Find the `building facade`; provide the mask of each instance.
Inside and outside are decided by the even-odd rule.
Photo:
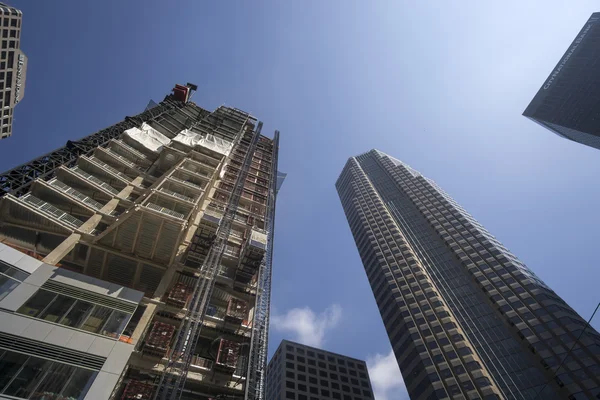
[[[350,158],[335,184],[394,352],[412,400],[431,399],[595,399],[600,393],[600,335],[583,319],[437,185],[400,161],[376,150]]]
[[[101,385],[111,390],[110,396],[101,398],[146,400],[155,399],[264,399],[273,227],[277,173],[278,131],[272,139],[261,134],[262,123],[241,110],[223,106],[211,112],[188,100],[196,85],[179,86],[158,105],[105,129],[0,175],[0,184],[4,195],[0,200],[0,242],[32,255],[48,264],[143,293],[132,324],[118,339],[131,347],[122,373],[104,378]]]
[[[6,138],[12,135],[13,112],[14,108],[24,96],[27,65],[27,58],[24,53],[20,50],[21,34],[22,12],[15,8],[0,2],[0,33],[1,37],[0,62],[0,139]]]
[[[367,367],[364,361],[289,341],[283,340],[269,363],[267,373],[267,400],[274,400],[292,399],[297,400],[328,400],[332,399],[349,400],[370,400],[374,398]]]
[[[107,399],[111,394],[113,388],[105,383],[117,380],[124,370],[128,359],[134,349],[133,344],[120,340],[128,330],[134,329],[139,313],[134,316],[144,293],[44,263],[4,244],[0,244],[0,398],[51,399]]]
[[[562,58],[545,81],[523,114],[524,115],[562,137],[596,148],[600,149],[600,11],[590,17]]]

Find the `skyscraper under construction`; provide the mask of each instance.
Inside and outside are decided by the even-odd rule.
[[[349,159],[336,184],[339,195],[394,352],[412,400],[446,399],[569,400],[597,399],[600,394],[600,335],[555,293],[435,183],[400,161],[377,150],[373,150]]]
[[[2,275],[0,299],[7,303],[0,320],[18,318],[69,328],[72,339],[85,330],[86,337],[67,341],[49,334],[9,332],[10,346],[2,341],[5,324],[0,323],[0,369],[1,373],[0,396],[5,389],[18,398],[35,398],[36,389],[19,388],[37,376],[26,367],[35,359],[32,348],[53,348],[52,353],[42,356],[59,366],[66,361],[71,368],[97,368],[93,374],[66,376],[64,386],[43,392],[47,399],[73,392],[72,387],[80,384],[80,399],[227,399],[264,399],[274,216],[277,186],[278,132],[271,138],[261,134],[262,123],[248,113],[224,105],[210,112],[189,101],[196,85],[178,85],[162,102],[137,115],[31,161],[0,175],[0,242],[50,265],[34,270],[10,253],[4,268],[22,277],[18,281],[10,274]],[[121,361],[106,353],[99,347],[122,345]],[[87,365],[85,351],[99,358],[96,365]],[[86,342],[90,333],[102,338],[103,342]],[[69,278],[52,279],[62,274],[43,271],[66,271]]]

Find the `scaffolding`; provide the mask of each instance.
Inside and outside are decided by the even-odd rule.
[[[236,183],[230,195],[223,217],[218,226],[216,234],[201,270],[201,276],[198,280],[194,289],[190,306],[181,322],[176,340],[170,353],[168,363],[158,382],[158,389],[154,399],[167,400],[174,400],[179,399],[182,393],[193,356],[193,353],[209,302],[221,261],[226,248],[226,244],[231,231],[232,225],[244,187],[254,150],[259,139],[262,126],[260,121],[257,128],[253,133],[245,157],[244,163],[237,177]],[[244,136],[240,136],[238,144],[242,142]]]
[[[0,240],[47,262],[144,292],[145,298],[121,341],[134,346],[134,351],[112,394],[111,399],[165,399],[193,398],[264,399],[264,374],[266,367],[268,323],[279,131],[272,140],[261,135],[262,123],[240,110],[222,106],[211,113],[189,102],[190,91],[178,87],[178,96],[170,95],[155,107],[119,123],[13,169],[0,175],[0,187],[5,195],[0,200]]]

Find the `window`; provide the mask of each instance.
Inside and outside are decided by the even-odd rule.
[[[17,311],[17,312],[28,316],[67,326],[110,337],[116,338],[121,334],[130,318],[131,314],[87,302],[45,290],[40,289],[22,306]]]
[[[0,261],[0,301],[5,297],[24,280],[30,275],[4,262]]]
[[[478,387],[482,387],[491,386],[491,384],[490,380],[486,377],[475,378],[475,382]]]
[[[50,398],[83,398],[98,372],[57,362],[10,351],[0,352],[0,369],[2,373],[0,377],[0,392],[5,395],[23,398],[28,398],[35,393],[43,393]]]

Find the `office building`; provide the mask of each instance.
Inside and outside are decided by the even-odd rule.
[[[303,400],[327,400],[331,399],[352,400],[370,400],[374,398],[366,363],[360,360],[289,341],[283,340],[274,354],[268,366],[267,373],[267,400],[282,400],[286,399]]]
[[[122,373],[134,348],[133,344],[119,340],[135,327],[139,314],[132,318],[144,293],[47,264],[5,245],[0,243],[0,398],[49,399],[108,399],[113,390],[105,382],[116,382]]]
[[[131,325],[112,339],[128,345],[129,353],[122,352],[122,373],[102,376],[101,384],[111,395],[92,399],[202,399],[227,398],[263,399],[266,366],[267,320],[269,309],[273,227],[277,178],[278,131],[272,139],[261,134],[262,124],[246,112],[230,107],[220,107],[211,113],[188,100],[196,85],[177,86],[163,101],[139,114],[1,174],[0,241],[55,268],[56,273],[76,272],[85,276],[87,286],[101,279],[110,283],[108,294],[116,297],[121,291],[141,293]],[[56,303],[62,319],[72,311]],[[68,342],[63,344],[69,351],[78,350]],[[96,385],[91,381],[72,383],[79,385]],[[68,296],[75,292],[60,290]],[[26,308],[24,314],[33,317]]]
[[[600,11],[590,17],[528,106],[523,115],[545,127],[561,137],[600,149]]]
[[[20,50],[21,34],[22,12],[15,8],[0,2],[0,33],[1,37],[0,62],[0,109],[2,114],[0,116],[0,139],[6,138],[12,135],[13,112],[14,108],[24,97],[27,66],[27,58],[24,53]]]
[[[376,150],[349,159],[335,184],[394,352],[412,400],[435,399],[596,399],[600,392],[600,335],[555,293],[437,185],[400,161]]]

